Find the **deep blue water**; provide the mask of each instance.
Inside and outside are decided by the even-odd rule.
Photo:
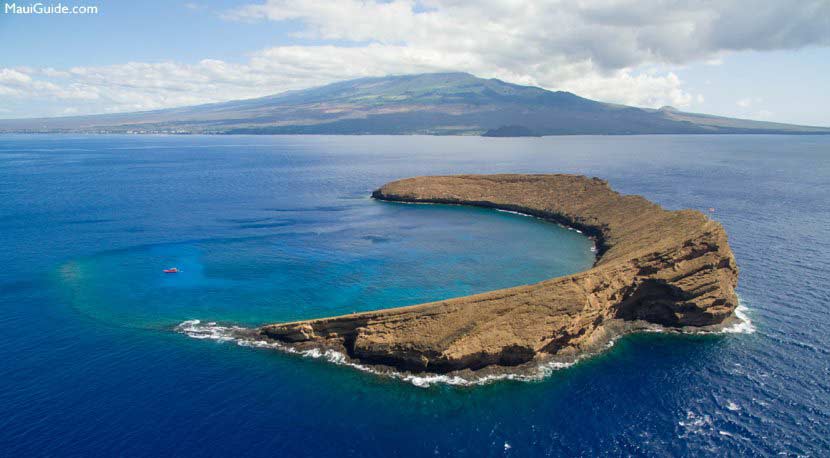
[[[462,137],[396,137],[0,136],[0,396],[0,456],[50,455],[195,456],[413,456],[830,455],[830,191],[830,136],[658,136],[507,139]],[[577,271],[592,264],[591,242],[574,232],[530,218],[480,209],[392,204],[368,200],[370,190],[392,179],[431,173],[568,172],[604,177],[620,192],[641,194],[670,208],[716,208],[714,216],[725,225],[741,269],[739,292],[756,332],[700,336],[653,334],[624,337],[607,352],[536,382],[504,381],[470,388],[435,384],[425,388],[313,359],[186,336],[173,328],[190,319],[247,325],[410,304],[505,287]],[[181,267],[181,275],[163,275],[161,268]]]

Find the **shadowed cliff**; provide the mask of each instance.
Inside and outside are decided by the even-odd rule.
[[[328,318],[263,326],[259,331],[262,337],[280,341],[299,349],[335,349],[360,362],[390,366],[408,371],[441,373],[465,369],[475,370],[491,366],[514,366],[553,356],[575,355],[595,349],[617,335],[655,324],[674,328],[716,326],[731,317],[737,305],[736,288],[738,270],[722,226],[696,210],[668,211],[642,197],[617,194],[603,180],[572,175],[474,175],[412,178],[389,183],[373,193],[374,198],[393,201],[473,205],[517,211],[575,227],[597,240],[598,256],[593,269],[533,284],[431,303]]]

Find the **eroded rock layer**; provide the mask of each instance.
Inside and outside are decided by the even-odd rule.
[[[262,326],[259,335],[302,349],[333,348],[362,363],[390,366],[407,371],[443,373],[465,369],[476,370],[489,366],[514,366],[555,355],[572,355],[592,349],[613,336],[651,323],[680,328],[718,325],[731,316],[736,306],[737,267],[722,226],[696,210],[668,211],[642,197],[618,194],[602,179],[571,175],[471,175],[410,178],[389,183],[373,193],[374,198],[391,201],[471,205],[517,211],[575,227],[597,240],[598,255],[593,269],[528,285],[424,304],[327,318]]]

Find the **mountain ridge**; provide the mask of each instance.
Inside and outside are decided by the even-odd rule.
[[[359,78],[306,89],[289,91],[263,97],[140,112],[62,117],[0,120],[0,132],[51,133],[168,133],[191,134],[394,134],[525,136],[592,134],[698,134],[741,133],[830,134],[830,128],[755,121],[679,111],[671,106],[658,109],[640,108],[591,100],[566,91],[550,91],[539,87],[514,84],[495,79],[482,79],[467,73],[453,72]]]

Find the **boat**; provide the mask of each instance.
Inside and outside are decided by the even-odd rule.
[[[174,267],[166,269],[164,269],[163,272],[166,273],[178,273],[180,272],[178,268]]]

